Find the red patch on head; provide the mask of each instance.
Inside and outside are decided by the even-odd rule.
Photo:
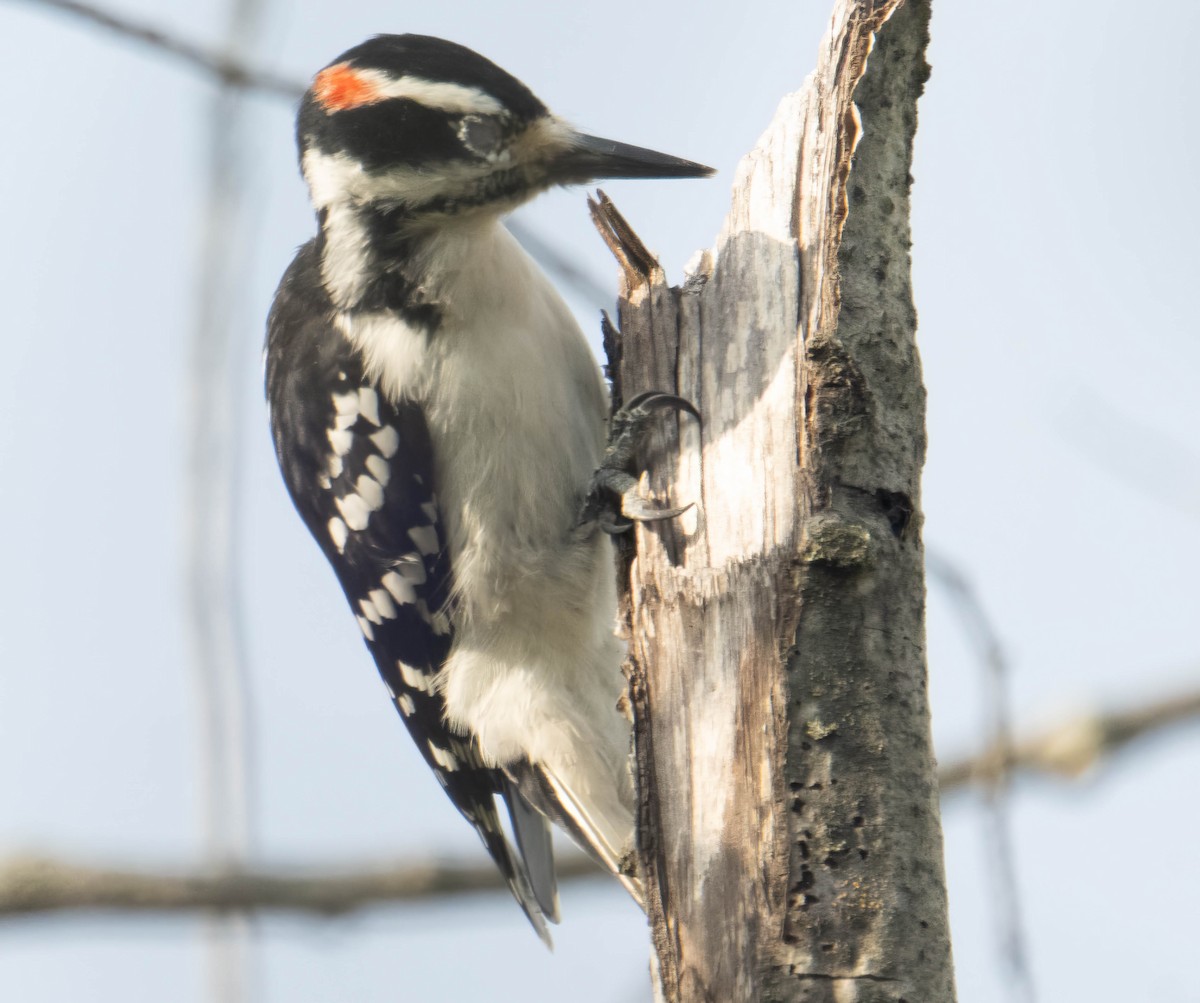
[[[340,63],[322,70],[316,77],[313,86],[314,96],[326,111],[341,111],[376,102],[382,99],[376,83],[372,80],[365,77],[346,63]]]

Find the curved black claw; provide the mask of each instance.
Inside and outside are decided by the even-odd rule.
[[[617,414],[659,410],[670,408],[683,411],[694,416],[699,421],[702,416],[692,403],[685,398],[659,391],[648,391],[637,395],[626,404]]]
[[[635,455],[653,413],[668,409],[685,412],[701,420],[700,413],[690,401],[678,396],[658,391],[648,391],[636,396],[611,417],[609,441],[601,465],[594,473],[580,518],[580,525],[595,521],[605,533],[616,534],[627,531],[636,522],[662,521],[675,518],[693,507],[693,503],[675,507],[657,507],[637,493],[637,479],[633,474]]]

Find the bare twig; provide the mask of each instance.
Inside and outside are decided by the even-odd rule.
[[[243,869],[220,872],[180,871],[174,873],[96,867],[43,857],[26,857],[0,862],[0,917],[86,910],[110,910],[126,912],[174,912],[203,910],[224,912],[279,911],[333,917],[375,906],[507,889],[503,877],[490,862],[475,864],[439,860],[377,869]],[[557,862],[559,879],[602,877],[602,871],[583,854],[572,854]]]
[[[1016,857],[1009,806],[1009,777],[1013,742],[1009,693],[1011,667],[997,631],[970,580],[953,562],[932,550],[926,550],[926,567],[931,580],[941,585],[953,603],[971,643],[975,646],[984,671],[992,749],[1001,768],[988,776],[985,786],[988,833],[993,846],[992,861],[994,891],[992,907],[1001,943],[1001,954],[1008,971],[1004,982],[1014,1003],[1035,1003],[1036,995],[1018,888]]]
[[[217,78],[226,86],[267,92],[292,99],[302,96],[307,85],[250,66],[242,61],[208,49],[144,23],[77,0],[31,0],[38,5],[58,10],[171,56],[178,60]]]
[[[247,911],[269,910],[337,916],[380,905],[436,899],[444,896],[499,892],[506,888],[498,871],[489,864],[436,861],[375,869],[343,868],[251,869],[218,873],[179,870],[175,873],[95,867],[41,857],[26,857],[0,862],[0,917],[83,910],[152,911],[234,910]],[[1013,744],[1008,760],[1011,770],[1074,779],[1138,739],[1200,719],[1200,690],[1166,698],[1129,710],[1083,715]],[[991,747],[966,759],[954,761],[941,768],[939,779],[943,795],[992,778],[1005,760]],[[564,881],[601,876],[601,871],[586,857],[571,854],[557,863],[558,877]]]
[[[184,497],[186,608],[191,660],[197,691],[198,737],[206,867],[243,868],[250,847],[253,822],[252,720],[248,662],[235,556],[240,532],[242,494],[239,483],[244,404],[238,376],[251,361],[238,352],[246,326],[235,321],[245,302],[245,282],[255,229],[249,225],[248,171],[244,151],[245,93],[224,76],[210,99],[207,127],[207,181],[196,280],[196,305],[188,383],[188,436],[190,447]],[[210,1003],[239,1003],[250,998],[251,929],[245,916],[209,916],[204,926]],[[220,59],[244,60],[251,52],[269,0],[232,0]]]
[[[1037,774],[1069,779],[1078,778],[1136,740],[1182,724],[1194,723],[1200,719],[1200,691],[1175,695],[1132,709],[1080,715],[1035,735],[1013,742],[1006,751],[993,745],[972,756],[946,764],[939,770],[939,782],[943,794],[976,783],[989,783],[1002,772]]]

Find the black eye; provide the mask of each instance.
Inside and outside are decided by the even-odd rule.
[[[459,125],[458,136],[463,145],[478,156],[487,157],[495,154],[502,142],[504,131],[497,118],[469,115],[463,117]]]

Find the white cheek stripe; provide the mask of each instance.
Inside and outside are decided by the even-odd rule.
[[[496,98],[477,88],[451,83],[431,80],[413,75],[407,75],[397,79],[380,70],[352,67],[353,75],[370,88],[372,101],[391,99],[405,99],[417,102],[429,108],[461,114],[499,114],[503,108]]]

